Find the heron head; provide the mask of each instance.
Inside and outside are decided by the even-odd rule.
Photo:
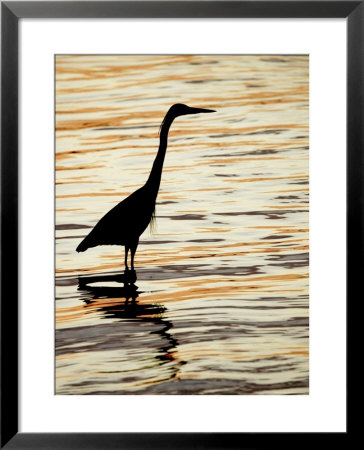
[[[215,112],[214,110],[208,109],[190,107],[184,104],[177,103],[179,104],[175,104],[170,108],[169,112],[173,117],[177,117],[183,115],[191,114],[206,113]]]

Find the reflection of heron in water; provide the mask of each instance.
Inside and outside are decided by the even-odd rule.
[[[78,246],[76,250],[81,253],[89,248],[101,245],[121,245],[125,247],[125,271],[128,275],[131,281],[135,281],[136,277],[134,267],[134,257],[138,244],[140,236],[154,219],[155,204],[159,189],[164,160],[167,147],[167,141],[169,129],[174,119],[179,116],[191,114],[215,112],[213,110],[189,107],[183,104],[175,104],[168,111],[161,125],[160,134],[160,142],[158,152],[152,167],[148,180],[144,185],[114,207],[104,216],[99,221],[91,231]],[[132,274],[128,274],[128,255],[129,249],[131,254],[131,266]]]
[[[134,284],[125,284],[122,286],[99,286],[93,284],[99,282],[112,281],[123,282],[123,275],[98,275],[88,277],[79,277],[78,282],[78,291],[83,292],[82,299],[86,307],[103,313],[104,319],[118,319],[121,321],[130,320],[134,322],[149,323],[156,329],[149,333],[159,335],[165,344],[157,348],[158,352],[155,358],[159,360],[159,364],[172,363],[169,369],[170,373],[168,378],[174,378],[177,374],[181,365],[185,364],[185,362],[176,360],[174,355],[178,346],[178,341],[171,335],[170,330],[173,326],[172,322],[164,318],[163,315],[168,309],[162,305],[150,303],[140,303],[137,299],[141,293]],[[102,299],[115,301],[102,304]]]

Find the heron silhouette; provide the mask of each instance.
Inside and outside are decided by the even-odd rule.
[[[133,283],[136,279],[134,264],[134,258],[138,245],[140,236],[154,219],[156,198],[159,190],[165,155],[167,148],[168,133],[174,119],[183,115],[215,112],[214,110],[190,107],[183,104],[174,104],[168,111],[162,122],[160,129],[160,139],[159,148],[149,176],[145,184],[119,203],[103,216],[90,232],[77,247],[76,252],[82,252],[90,248],[102,245],[120,245],[125,247],[125,256],[124,260],[125,268],[125,273]],[[129,249],[131,256],[131,271],[135,278],[130,278],[128,263],[128,257]]]

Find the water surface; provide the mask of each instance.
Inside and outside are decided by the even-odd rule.
[[[308,171],[308,57],[303,55],[211,55],[56,56],[56,394],[308,394],[308,332],[309,328],[308,295],[308,218],[309,196]],[[172,104],[181,102],[196,107],[215,109],[217,113],[178,117],[172,125],[157,206],[157,226],[153,233],[148,229],[141,237],[136,257],[137,287],[123,288],[123,248],[115,246],[96,247],[78,255],[74,249],[105,212],[146,182],[158,147],[158,130],[165,113]]]

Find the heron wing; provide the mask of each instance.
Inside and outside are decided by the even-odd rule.
[[[138,239],[150,222],[154,209],[155,202],[147,196],[143,186],[116,205],[102,217],[89,234],[79,246],[80,250],[85,249],[99,245],[124,245],[133,240]]]

